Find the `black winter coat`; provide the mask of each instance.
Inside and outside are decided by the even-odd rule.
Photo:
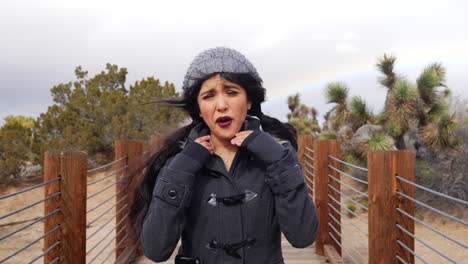
[[[210,133],[209,129],[203,122],[192,129],[186,142],[181,145],[182,151],[167,160],[164,166],[160,171],[154,188],[152,201],[147,214],[144,219],[141,239],[145,256],[158,263],[167,260],[173,252],[180,238],[182,243],[178,253],[183,256],[196,258],[203,264],[284,264],[281,247],[281,231],[293,247],[303,248],[312,244],[317,236],[318,228],[318,220],[313,202],[308,194],[301,165],[298,160],[296,151],[288,141],[282,141],[263,131],[258,120],[247,115],[242,130],[255,130],[244,141],[235,156],[228,172],[221,158],[193,140]]]

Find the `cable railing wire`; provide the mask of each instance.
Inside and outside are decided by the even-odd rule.
[[[127,158],[128,155],[127,155],[123,156],[123,157],[119,159],[109,163],[93,169],[88,170],[87,173],[90,174],[94,172],[110,166],[126,158]]]
[[[329,184],[327,184],[328,186],[329,187],[336,192],[339,193],[339,194],[347,199],[352,202],[364,209],[368,211],[368,208],[365,206],[355,201],[351,198],[338,190],[331,185]]]
[[[442,193],[432,190],[428,188],[415,183],[407,180],[398,175],[396,175],[396,178],[401,180],[416,187],[429,192],[440,196],[451,200],[456,202],[461,203],[464,205],[468,205],[468,201],[465,201]]]
[[[302,161],[311,168],[315,170],[315,167],[311,164],[305,160]]]
[[[362,246],[368,250],[368,246],[366,245],[362,242],[349,230],[337,220],[334,216],[329,213],[328,212],[328,216],[330,216],[334,222],[338,224],[341,227],[357,242]]]
[[[111,207],[109,208],[100,215],[93,220],[91,221],[86,225],[88,229],[94,222],[95,222],[105,215],[107,213],[114,208],[123,201],[124,201],[124,199],[129,195],[127,194],[124,196],[117,202]]]
[[[398,255],[396,255],[396,257],[400,262],[404,264],[409,264],[404,260]]]
[[[62,178],[59,176],[55,178],[42,183],[38,184],[34,186],[29,187],[22,190],[18,191],[14,193],[8,194],[0,197],[0,200],[2,200],[19,194],[24,192],[29,191],[47,184],[58,180]]]
[[[335,157],[332,156],[328,154],[327,156],[337,161],[352,167],[363,170],[364,171],[368,171],[368,169],[363,167],[358,166],[344,161]]]
[[[313,173],[309,171],[305,166],[304,169],[308,174],[309,175],[313,178],[315,177]]]
[[[128,187],[128,184],[123,187],[117,192],[104,201],[99,204],[91,209],[87,211],[87,214],[93,211],[98,208],[104,204],[109,201],[123,191],[124,191],[125,188]]]
[[[58,261],[60,260],[60,256],[57,257],[48,264],[53,264]]]
[[[368,221],[358,215],[349,209],[348,210],[347,206],[337,200],[332,196],[329,194],[327,194],[332,200],[341,205],[350,213],[354,216],[356,217],[363,222],[367,224],[368,224]]]
[[[328,164],[328,167],[342,174],[343,175],[344,175],[357,181],[365,184],[368,184],[368,182],[357,178],[340,170],[336,168],[330,164]]]
[[[330,174],[326,174],[334,180],[345,186],[354,191],[368,198],[368,195],[367,194],[362,192],[347,184],[339,180],[335,177]]]
[[[89,186],[104,180],[105,179],[109,178],[110,177],[127,168],[128,168],[128,165],[126,165],[122,167],[108,175],[101,178],[92,182],[88,183],[87,182],[87,186]]]
[[[86,255],[90,254],[95,248],[109,236],[113,231],[119,227],[128,216],[128,214],[124,216],[110,231],[97,243],[90,249],[86,252]]]
[[[335,242],[336,243],[340,246],[340,248],[344,250],[347,255],[352,259],[354,263],[359,264],[354,258],[346,249],[347,248],[343,247],[341,243],[339,243],[337,239],[333,236],[331,232],[328,232],[328,233],[330,236]]]
[[[316,152],[312,149],[311,149],[304,145],[304,148],[309,151],[313,153]]]
[[[125,240],[127,238],[128,234],[126,234],[116,246],[101,263],[102,264],[102,263],[106,263],[107,260],[112,254],[113,253],[116,251]]]
[[[310,184],[307,184],[312,186],[315,184],[311,181],[313,180],[311,180],[307,177],[303,178]]]
[[[88,240],[96,234],[109,223],[124,209],[129,205],[127,204],[125,204],[116,214],[109,219],[100,227],[92,234],[85,239]]]
[[[468,246],[452,238],[446,234],[434,228],[420,220],[416,218],[404,211],[399,208],[396,208],[397,211],[405,215],[411,219],[421,224],[432,231],[449,240],[465,248],[466,250],[468,247]]]
[[[350,247],[362,258],[360,259],[364,259],[367,263],[368,261],[367,257],[361,255],[361,253],[354,247],[352,243],[350,243],[348,239],[347,239],[339,232],[336,229],[331,223],[327,223],[328,225],[329,226],[334,230],[336,234],[340,236],[343,240],[350,244]]]
[[[346,221],[352,225],[358,230],[365,235],[368,236],[368,233],[360,228],[349,220],[349,218],[344,215],[340,212],[332,205],[329,203],[327,203],[329,207],[330,207],[336,212],[342,216]]]
[[[305,156],[311,160],[312,161],[314,161],[314,158],[309,155],[308,154],[304,152],[303,155],[304,153],[304,157]]]
[[[424,263],[426,264],[430,264],[418,255],[412,250],[399,240],[397,240],[397,243],[400,245],[410,253],[416,257]]]
[[[455,221],[460,223],[466,226],[468,223],[462,220],[450,215],[435,208],[426,204],[406,195],[405,194],[398,191],[397,190],[397,194],[398,194],[418,204],[434,211]]]
[[[111,187],[124,180],[124,178],[122,178],[104,188],[101,190],[87,197],[87,201],[88,200],[105,191]]]
[[[1,260],[0,259],[0,263],[2,263],[6,261],[15,256],[24,250],[28,248],[32,245],[36,243],[56,230],[62,226],[60,224],[53,228],[45,234],[30,243],[22,248],[18,250],[12,254]]]
[[[38,218],[36,219],[32,222],[14,231],[0,237],[0,241],[1,241],[23,230],[39,222],[53,214],[54,214],[62,210],[59,208],[56,209],[50,212],[46,215]]]
[[[453,263],[456,263],[456,261],[450,258],[441,252],[431,246],[417,237],[407,230],[400,225],[398,224],[396,224],[397,227],[405,233],[415,239],[419,242],[421,243],[435,252],[439,255],[443,257]]]
[[[40,255],[32,260],[27,264],[31,264],[33,263],[40,258],[44,256],[54,248],[62,242],[60,240],[56,242],[46,250]]]
[[[87,263],[90,264],[106,249],[111,243],[112,243],[115,238],[117,238],[117,236],[125,230],[126,225],[124,226],[123,226],[121,230],[111,239],[109,241],[94,257],[94,258],[90,260],[91,261]]]
[[[50,199],[61,194],[61,192],[58,192],[45,198],[39,201],[35,202],[31,204],[21,208],[9,213],[2,216],[0,216],[0,220],[15,214],[32,207],[40,203]]]

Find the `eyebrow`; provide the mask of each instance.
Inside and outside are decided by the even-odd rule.
[[[224,89],[238,89],[239,91],[239,87],[232,85],[224,85]],[[208,90],[201,93],[200,96],[201,96],[207,93],[214,91],[214,88],[212,88]]]

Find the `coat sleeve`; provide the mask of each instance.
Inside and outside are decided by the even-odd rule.
[[[252,138],[246,137],[246,147],[257,155],[259,159],[265,163],[267,168],[266,177],[266,181],[274,195],[276,215],[281,230],[293,247],[302,248],[309,246],[314,242],[317,236],[319,223],[314,204],[308,193],[301,164],[298,160],[296,152],[292,145],[288,142],[281,144],[276,141],[273,137],[266,132],[254,132]]]
[[[190,204],[195,175],[211,154],[206,148],[196,142],[190,142],[184,150],[167,160],[157,176],[152,195],[152,199],[142,225],[142,231],[140,237],[145,256],[156,262],[161,262],[167,260],[172,254],[175,248],[185,226],[187,209]]]

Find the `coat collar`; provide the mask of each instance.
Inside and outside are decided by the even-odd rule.
[[[209,170],[211,175],[216,177],[220,177],[220,175],[227,175],[228,173],[222,160],[218,157],[213,154],[203,166]],[[203,136],[210,134],[210,129],[203,121],[191,129],[188,136],[184,141],[180,141],[179,144],[180,149],[183,149],[188,142],[192,142],[196,139]],[[249,130],[257,130],[264,131],[261,125],[260,120],[257,116],[247,115],[242,127],[240,131]],[[253,154],[241,148],[239,148],[240,153],[238,154],[253,160]],[[288,141],[283,140],[273,136],[277,141],[281,144]]]

